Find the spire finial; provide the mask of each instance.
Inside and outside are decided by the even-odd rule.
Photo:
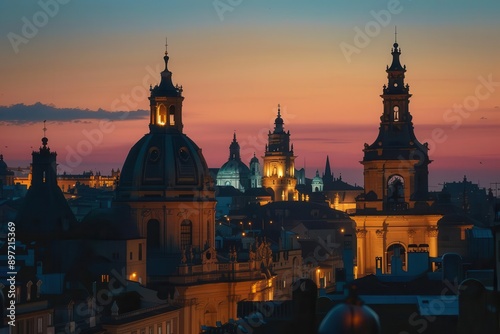
[[[395,26],[395,43],[397,43],[397,26]]]
[[[168,55],[168,37],[166,37],[165,51],[165,55]]]
[[[278,117],[281,117],[280,112],[280,104],[278,104]]]
[[[47,128],[46,127],[46,120],[43,121],[44,125],[43,131],[44,133],[44,137],[46,137],[46,132]]]
[[[236,139],[236,130],[233,130],[233,140],[235,143]]]

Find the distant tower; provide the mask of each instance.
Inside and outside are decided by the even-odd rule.
[[[253,157],[250,161],[250,177],[249,175],[250,183],[250,187],[253,188],[261,188],[262,186],[262,176],[259,159],[255,156],[255,152]]]
[[[236,133],[233,134],[233,139],[229,147],[230,152],[228,161],[220,168],[217,174],[217,186],[231,186],[243,192],[250,187],[250,182],[249,178],[250,172],[249,168],[241,161],[240,152],[240,147],[237,141],[236,137]]]
[[[280,108],[278,104],[278,112],[275,121],[275,127],[273,132],[269,131],[264,160],[264,167],[262,183],[264,187],[273,191],[273,201],[287,201],[298,200],[298,195],[296,189],[297,180],[294,175],[295,171],[294,163],[295,157],[293,151],[293,143],[290,148],[290,131],[284,132],[284,122],[281,117]]]
[[[323,179],[319,176],[319,172],[317,169],[316,174],[316,175],[312,180],[311,184],[312,190],[312,192],[322,192],[323,190],[324,183]]]
[[[329,159],[329,156],[327,155],[325,166],[325,170],[322,178],[325,189],[330,189],[333,184],[334,178],[334,176],[331,170]]]
[[[388,85],[383,87],[382,97],[384,109],[381,118],[378,137],[371,145],[365,144],[364,149],[364,157],[362,163],[364,167],[364,180],[365,190],[364,199],[358,202],[358,209],[362,209],[398,211],[414,208],[416,202],[427,200],[428,188],[428,166],[431,161],[429,160],[427,143],[422,144],[417,140],[413,129],[412,116],[409,111],[409,100],[411,96],[408,85],[404,83],[406,67],[401,65],[399,59],[401,51],[397,43],[394,43],[392,51],[392,65],[385,70],[388,74]]]
[[[18,239],[26,242],[36,240],[48,241],[68,237],[71,229],[76,226],[76,220],[62,192],[57,183],[56,164],[57,153],[50,151],[44,127],[44,136],[42,139],[42,145],[38,151],[32,151],[32,176],[31,185],[27,193],[22,206],[16,218],[16,229]]]

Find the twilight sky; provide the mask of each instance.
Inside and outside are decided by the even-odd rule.
[[[323,172],[326,155],[330,156],[334,174],[351,183],[363,184],[362,149],[365,142],[370,144],[375,140],[382,108],[382,86],[387,82],[385,68],[390,64],[395,24],[397,28],[402,61],[407,67],[406,80],[413,95],[410,106],[417,137],[421,142],[430,142],[430,190],[440,190],[439,182],[460,181],[464,175],[488,189],[490,182],[500,182],[500,146],[497,142],[500,128],[500,47],[498,41],[500,1],[484,1],[341,1],[233,0],[185,1],[99,1],[42,0],[24,2],[0,1],[0,149],[9,166],[29,166],[32,148],[39,148],[45,118],[50,148],[58,153],[58,161],[66,171],[100,170],[104,174],[121,167],[130,147],[148,131],[148,119],[143,112],[112,114],[104,112],[148,110],[148,86],[159,82],[166,35],[174,82],[183,85],[185,98],[183,109],[184,132],[200,146],[210,167],[219,167],[228,159],[228,148],[235,130],[246,164],[254,154],[261,156],[279,104],[297,156],[296,167],[306,166],[308,176],[313,176],[318,167]]]

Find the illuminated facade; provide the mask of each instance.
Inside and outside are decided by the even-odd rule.
[[[290,147],[290,132],[284,130],[284,122],[281,116],[280,107],[278,104],[278,111],[273,132],[269,131],[268,138],[268,143],[266,146],[264,160],[262,184],[263,187],[272,191],[273,195],[273,201],[294,201],[298,200],[298,193],[296,189],[297,181],[295,174],[295,166],[294,164],[295,158],[293,150],[293,143]]]
[[[388,84],[383,86],[383,112],[381,117],[378,137],[371,145],[365,144],[362,163],[364,167],[364,193],[357,198],[356,214],[353,218],[357,225],[357,254],[358,274],[363,275],[375,272],[376,267],[381,269],[383,273],[390,272],[390,258],[398,247],[405,269],[408,246],[421,245],[428,248],[430,256],[438,256],[437,237],[437,222],[443,215],[429,213],[432,202],[428,198],[428,170],[429,160],[427,143],[421,144],[417,139],[413,130],[412,116],[409,111],[409,86],[404,82],[406,67],[401,65],[399,57],[401,53],[398,43],[394,43],[392,51],[392,65],[387,67]]]
[[[236,137],[236,133],[233,134],[233,139],[230,145],[229,150],[230,152],[228,161],[220,168],[218,172],[216,181],[218,186],[231,186],[243,192],[250,188],[250,169],[241,161],[240,152],[240,147],[237,141]]]

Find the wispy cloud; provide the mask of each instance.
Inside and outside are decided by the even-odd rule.
[[[18,104],[7,106],[0,106],[0,122],[3,123],[19,125],[40,122],[45,120],[49,121],[64,122],[85,122],[85,120],[104,119],[115,121],[128,120],[143,119],[148,117],[149,112],[145,110],[127,111],[116,111],[112,112],[101,109],[94,110],[75,108],[60,108],[50,105],[43,104],[39,102],[32,105]]]

